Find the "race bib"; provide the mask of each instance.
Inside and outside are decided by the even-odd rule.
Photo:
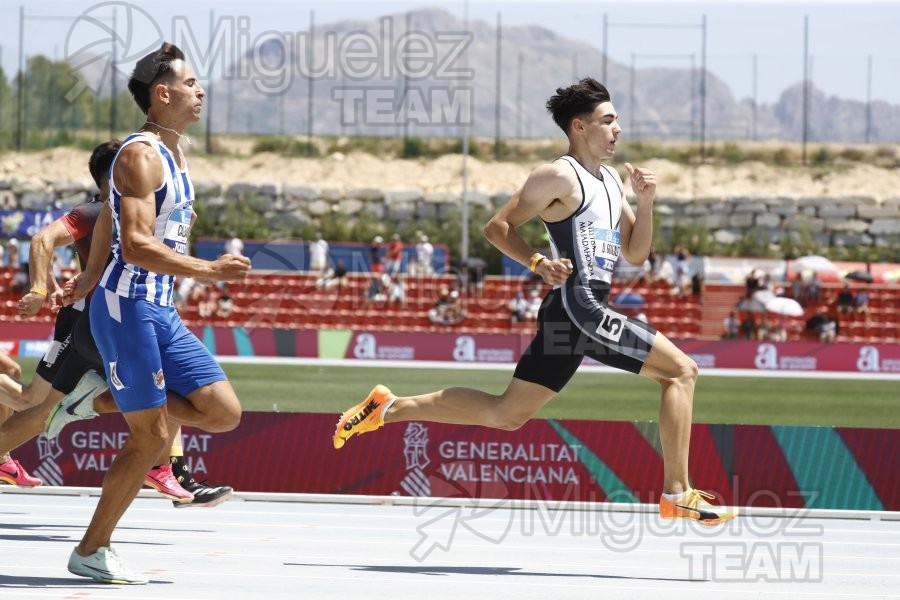
[[[613,310],[607,306],[603,306],[602,310],[600,322],[595,332],[602,337],[613,342],[619,342],[627,321],[627,316]]]
[[[187,254],[187,242],[190,231],[191,217],[191,209],[185,209],[174,209],[167,220],[163,242],[180,254]]]
[[[620,253],[621,243],[620,232],[617,230],[602,228],[595,228],[595,260],[599,267],[604,271],[612,274]]]

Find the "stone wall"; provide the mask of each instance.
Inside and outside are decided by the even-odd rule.
[[[824,246],[838,245],[893,246],[900,236],[900,196],[879,199],[871,196],[828,197],[736,196],[737,197],[659,198],[656,202],[656,212],[664,232],[678,226],[699,226],[711,230],[716,240],[724,244],[735,242],[749,231],[763,239],[776,242],[787,236],[807,237]],[[209,182],[197,182],[195,186],[197,197],[213,215],[224,208],[228,202],[241,202],[263,214],[274,232],[313,222],[330,212],[346,215],[348,219],[371,219],[393,224],[419,220],[444,220],[455,214],[461,203],[461,195],[447,192],[425,192],[416,188],[391,189],[363,188],[336,189],[311,185],[235,183],[226,187]],[[0,210],[66,208],[83,201],[92,191],[81,183],[69,181],[50,181],[44,184],[32,181],[0,180]],[[493,209],[507,201],[511,193],[487,194],[474,190],[467,195],[470,205]]]

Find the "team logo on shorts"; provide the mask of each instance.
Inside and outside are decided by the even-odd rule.
[[[165,383],[163,371],[161,368],[160,370],[153,374],[154,383],[157,388],[161,390],[165,388]]]
[[[109,378],[111,383],[115,389],[119,390],[123,390],[125,386],[118,376],[117,373],[117,361],[113,361],[109,363]]]

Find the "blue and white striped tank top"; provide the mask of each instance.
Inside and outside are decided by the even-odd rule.
[[[135,132],[122,143],[119,153],[129,144],[137,142],[146,142],[159,154],[163,165],[164,181],[155,192],[156,218],[154,229],[154,236],[179,254],[187,254],[187,243],[191,220],[194,192],[186,164],[184,170],[179,169],[171,152],[154,137]],[[120,220],[122,196],[113,176],[115,164],[114,159],[110,173],[110,198],[114,227],[112,251],[113,259],[107,267],[98,285],[123,297],[146,300],[161,306],[172,306],[173,294],[176,276],[152,272],[125,261],[121,253]]]

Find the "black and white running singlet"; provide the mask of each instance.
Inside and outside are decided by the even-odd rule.
[[[615,177],[607,166],[601,166],[598,174],[592,174],[573,157],[567,155],[560,158],[573,168],[581,186],[583,198],[578,210],[564,220],[544,223],[549,235],[553,257],[571,259],[574,272],[563,285],[555,287],[545,298],[538,320],[538,333],[516,367],[516,377],[559,391],[569,380],[585,355],[610,366],[636,373],[640,371],[655,340],[656,330],[648,324],[618,312],[608,305],[613,272],[621,250],[620,222],[623,197]]]

